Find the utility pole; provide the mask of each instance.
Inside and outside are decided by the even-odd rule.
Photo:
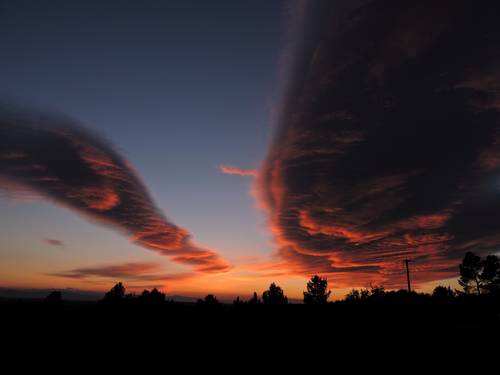
[[[406,266],[407,282],[408,292],[411,292],[410,273],[409,272],[409,262],[412,260],[406,259],[404,261]]]

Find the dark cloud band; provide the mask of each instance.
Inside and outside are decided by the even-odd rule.
[[[365,280],[396,286],[403,278],[399,275],[403,259],[412,257],[419,268],[418,281],[422,282],[455,276],[457,272],[455,265],[466,250],[495,251],[500,248],[500,144],[498,134],[500,122],[500,23],[500,4],[496,1],[475,2],[470,0],[366,1],[341,0],[313,2],[307,12],[309,28],[298,50],[276,137],[257,179],[261,200],[270,213],[270,224],[280,246],[280,253],[298,273],[330,273],[350,286]]]
[[[133,242],[143,247],[154,250],[171,257],[175,261],[191,265],[195,271],[206,272],[222,272],[229,269],[229,265],[212,250],[202,248],[193,244],[188,231],[168,221],[154,204],[141,180],[125,158],[116,152],[108,142],[84,129],[72,120],[64,117],[9,110],[4,106],[0,111],[0,176],[1,186],[11,189],[29,189],[40,195],[74,210],[93,220],[120,230],[130,235]]]

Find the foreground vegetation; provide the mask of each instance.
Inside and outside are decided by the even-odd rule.
[[[76,302],[64,301],[60,292],[53,292],[42,301],[4,301],[0,305],[0,314],[16,327],[34,325],[65,327],[69,324],[73,327],[95,326],[96,323],[105,325],[107,330],[135,323],[141,325],[155,324],[155,329],[168,328],[169,332],[176,329],[205,330],[234,330],[247,333],[264,332],[271,335],[289,329],[311,333],[337,333],[343,330],[362,332],[372,330],[427,327],[437,327],[441,330],[457,331],[457,327],[481,327],[481,331],[500,328],[500,261],[495,255],[482,259],[468,252],[459,267],[462,290],[454,290],[449,287],[437,286],[431,295],[407,290],[388,291],[381,286],[374,286],[368,289],[352,290],[343,300],[328,302],[331,295],[326,279],[316,275],[310,279],[304,292],[303,304],[293,304],[289,302],[283,290],[274,283],[259,297],[256,292],[249,300],[236,299],[232,304],[222,304],[211,294],[195,303],[175,302],[168,299],[166,295],[157,289],[145,290],[140,295],[128,294],[120,281],[99,302]],[[157,324],[167,321],[167,326]]]

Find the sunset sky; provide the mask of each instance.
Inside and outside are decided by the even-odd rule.
[[[498,3],[487,1],[481,11],[469,1],[359,1],[126,1],[0,0],[0,288],[72,288],[102,292],[120,280],[131,290],[157,287],[172,295],[200,296],[211,292],[226,298],[260,292],[276,281],[290,298],[301,298],[307,280],[313,273],[328,277],[334,298],[342,298],[349,289],[375,284],[397,289],[406,286],[403,260],[410,258],[415,289],[428,292],[437,284],[456,286],[459,261],[467,250],[490,254],[499,250],[500,137],[498,131],[500,104],[499,54],[494,48],[500,41]]]

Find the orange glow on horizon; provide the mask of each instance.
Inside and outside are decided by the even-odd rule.
[[[64,279],[59,277],[40,275],[30,275],[18,274],[11,278],[2,280],[2,288],[23,289],[67,289],[105,293],[116,283],[120,281],[124,283],[128,293],[139,293],[146,289],[158,288],[169,296],[180,296],[201,298],[209,294],[214,294],[220,299],[229,301],[239,296],[244,299],[250,298],[255,291],[261,297],[263,291],[267,289],[273,281],[282,287],[288,297],[295,301],[301,301],[309,278],[304,276],[292,275],[284,275],[273,277],[266,277],[230,272],[225,274],[215,274],[211,275],[199,274],[163,282],[135,282],[122,278],[112,278],[100,277],[81,279]],[[371,288],[369,284],[362,283],[346,286],[342,286],[335,283],[335,278],[329,278],[329,287],[332,291],[331,300],[342,300],[351,289]],[[419,292],[431,293],[434,288],[438,285],[450,286],[456,289],[460,289],[456,279],[443,279],[431,282],[416,284],[413,289]],[[406,281],[402,279],[402,286]]]

